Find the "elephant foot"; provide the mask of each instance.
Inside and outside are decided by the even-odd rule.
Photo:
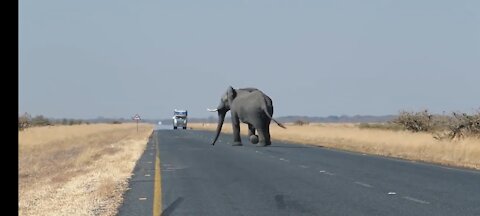
[[[259,141],[258,136],[256,135],[251,135],[249,138],[251,143],[253,144],[257,144]]]
[[[234,146],[242,146],[244,145],[240,142],[235,142],[231,145]]]

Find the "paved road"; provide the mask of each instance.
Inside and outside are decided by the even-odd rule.
[[[214,134],[210,132],[187,130],[157,130],[153,135],[145,153],[139,161],[125,198],[125,203],[120,209],[119,215],[153,215],[153,211],[156,148],[158,147],[161,175],[161,197],[161,209],[164,215],[367,215],[476,215],[480,215],[480,172],[398,160],[303,145],[274,142],[270,147],[259,148],[249,143],[243,138],[244,146],[238,147],[230,146],[231,136],[222,134],[218,143],[214,146],[209,145]]]

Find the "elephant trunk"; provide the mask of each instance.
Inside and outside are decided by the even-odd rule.
[[[216,135],[213,142],[212,141],[212,145],[214,145],[218,138],[220,134],[224,121],[226,114],[227,113],[219,110],[218,113],[218,123],[216,131]]]

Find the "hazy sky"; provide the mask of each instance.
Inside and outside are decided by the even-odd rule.
[[[258,87],[273,99],[275,116],[298,115],[320,116],[337,115],[374,115],[395,114],[402,110],[418,110],[427,108],[436,113],[455,111],[472,112],[480,108],[480,1],[404,0],[347,0],[203,0],[139,1],[113,0],[109,1],[89,0],[19,0],[19,113],[42,114],[49,117],[68,118],[122,117],[128,118],[137,113],[144,118],[170,118],[174,108],[186,108],[192,117],[209,117],[206,107],[216,107],[227,87]]]

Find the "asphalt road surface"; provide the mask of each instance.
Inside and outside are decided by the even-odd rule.
[[[386,158],[304,145],[274,142],[268,147],[256,147],[243,137],[243,146],[231,146],[232,136],[222,134],[215,146],[209,145],[215,133],[192,130],[171,130],[161,129],[154,132],[142,157],[137,163],[133,177],[129,184],[130,189],[126,192],[124,203],[119,210],[119,215],[266,215],[409,215],[439,215],[480,215],[480,172],[471,170],[451,168],[428,164]],[[157,164],[157,174],[155,174],[155,164]]]

